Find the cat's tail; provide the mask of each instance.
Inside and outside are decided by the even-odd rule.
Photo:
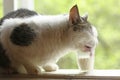
[[[1,43],[0,41],[0,74],[9,74],[13,73],[11,74],[16,73],[18,72],[13,68],[11,66],[11,62],[9,58],[6,54],[6,52]]]

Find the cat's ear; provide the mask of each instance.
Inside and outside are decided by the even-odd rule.
[[[88,17],[88,13],[86,13],[81,17],[86,21],[87,21]]]
[[[69,23],[72,24],[77,24],[81,22],[81,17],[80,19],[79,11],[77,5],[73,6],[70,10],[69,15]]]

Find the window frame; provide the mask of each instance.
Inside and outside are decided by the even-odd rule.
[[[80,74],[80,70],[76,69],[59,69],[61,70],[50,72],[42,72],[42,73],[37,75],[25,74],[6,75],[0,75],[0,80],[24,80],[22,79],[26,80],[30,79],[34,80],[45,79],[43,80],[47,79],[45,80],[52,79],[57,80],[62,79],[67,80],[72,79],[76,79],[74,80],[78,79],[81,80],[79,79],[84,80],[84,79],[87,80],[85,79],[90,80],[100,80],[98,79],[103,80],[120,80],[120,70],[93,70],[92,72],[86,73],[85,72],[81,73]]]

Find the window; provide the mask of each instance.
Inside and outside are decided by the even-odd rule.
[[[87,12],[88,12],[89,16],[89,21],[91,21],[91,23],[95,25],[98,30],[99,34],[99,43],[96,49],[95,60],[95,69],[120,69],[120,49],[119,51],[120,45],[120,36],[119,32],[120,28],[120,9],[117,7],[120,5],[120,1],[118,0],[109,0],[106,4],[105,0],[76,0],[78,1],[70,0],[64,0],[66,1],[58,0],[42,0],[44,1],[38,0],[34,0],[34,5],[35,11],[39,12],[41,14],[55,14],[68,13],[70,7],[76,3],[77,3],[79,7],[80,13],[82,15]],[[76,56],[73,51],[71,53],[67,55],[58,62],[60,68],[67,69],[76,69],[77,67],[76,60]],[[2,10],[2,0],[0,0],[0,17],[4,16],[3,15]],[[64,64],[63,62],[64,60]]]

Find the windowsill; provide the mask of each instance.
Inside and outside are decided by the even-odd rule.
[[[104,79],[102,80],[109,79],[107,80],[112,79],[116,79],[120,80],[120,70],[95,70],[89,73],[80,72],[78,69],[60,69],[60,70],[53,72],[43,72],[42,74],[38,75],[22,75],[24,74],[16,75],[0,75],[0,80],[19,80],[17,79],[21,80],[23,79],[25,80],[32,79],[32,80],[45,79],[43,80],[48,79],[58,79],[56,80],[61,79],[67,79],[65,80],[70,79],[85,79],[89,80]]]

